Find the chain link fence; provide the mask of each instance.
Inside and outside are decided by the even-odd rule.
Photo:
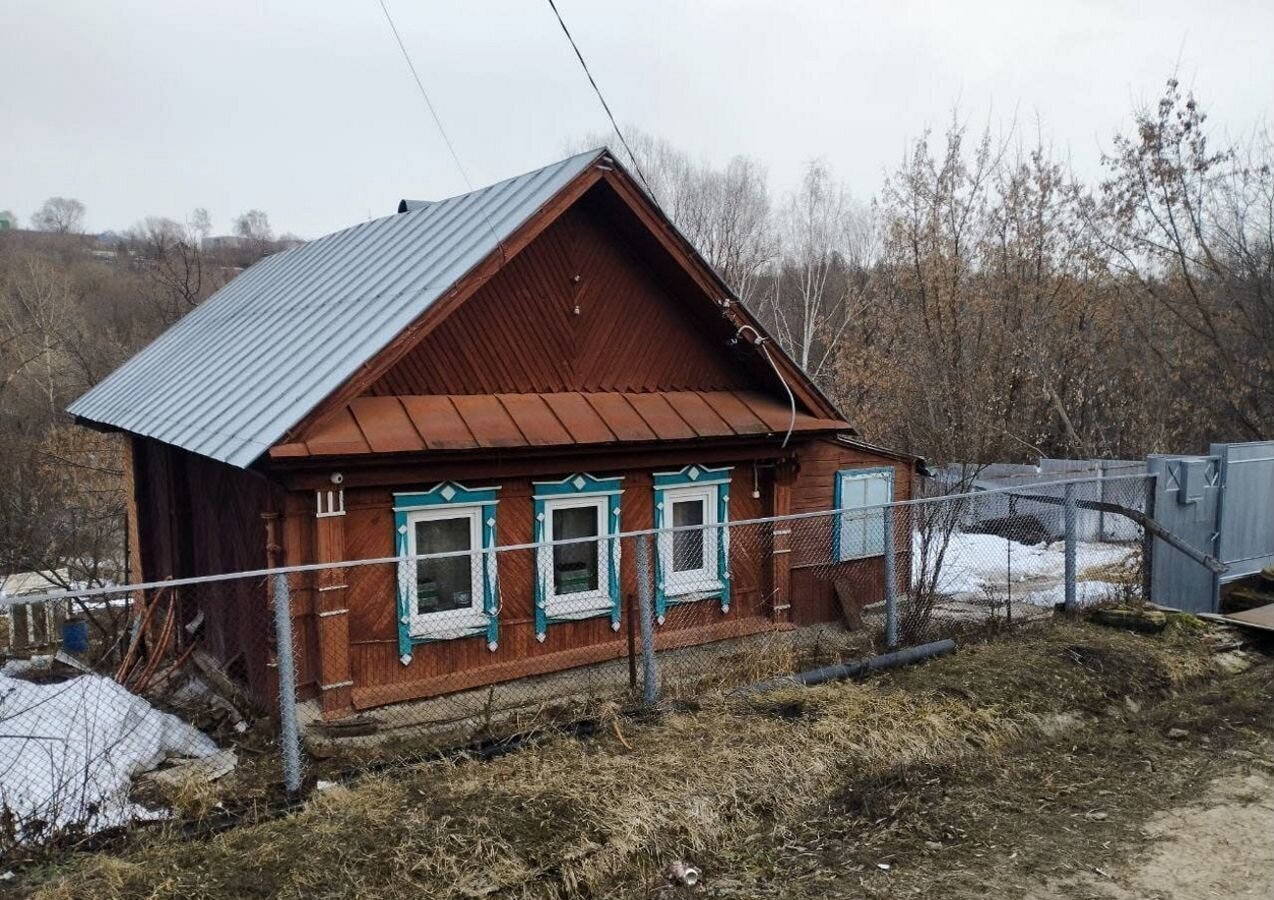
[[[222,809],[247,808],[326,777],[463,747],[477,753],[556,727],[594,728],[619,714],[695,699],[943,638],[972,639],[1069,608],[1138,601],[1145,589],[1143,514],[1151,479],[1134,476],[960,493],[945,492],[904,502],[730,523],[723,506],[683,491],[664,504],[660,529],[626,535],[606,532],[607,503],[562,504],[537,545],[492,547],[483,514],[421,514],[400,530],[399,557],[3,600],[8,658],[0,672],[0,851],[59,841],[218,803]]]

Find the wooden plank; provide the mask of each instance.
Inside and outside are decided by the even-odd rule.
[[[440,675],[424,679],[374,686],[356,686],[351,696],[355,709],[367,709],[404,701],[424,699],[492,684],[552,673],[620,658],[627,653],[627,641],[621,638],[602,643]],[[790,630],[791,626],[776,626],[768,619],[752,617],[741,620],[725,621],[711,625],[659,633],[657,644],[658,649],[665,650],[696,646],[724,639],[745,637],[769,632]]]

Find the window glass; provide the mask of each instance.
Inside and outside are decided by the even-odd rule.
[[[884,551],[885,516],[881,505],[892,502],[892,473],[849,471],[839,473],[840,494],[838,507],[845,512],[838,517],[839,536],[838,559],[845,560],[881,555]]]
[[[441,559],[421,559],[417,565],[417,614],[443,612],[470,608],[473,598],[473,569],[471,556],[455,556]],[[446,553],[472,550],[471,517],[463,517],[420,520],[415,525],[416,554]]]
[[[599,589],[598,572],[598,545],[594,540],[553,547],[554,593],[558,595],[595,591]],[[599,536],[599,512],[595,503],[587,506],[558,508],[552,511],[552,540],[557,541]]]
[[[704,569],[706,529],[697,531],[674,531],[672,535],[672,571],[677,572]],[[705,524],[705,501],[701,499],[675,501],[672,505],[672,523],[674,527],[701,526]]]

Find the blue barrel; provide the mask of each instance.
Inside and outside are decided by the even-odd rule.
[[[70,617],[64,621],[62,628],[62,637],[63,649],[69,653],[78,655],[87,652],[89,645],[89,636],[88,623],[85,619],[77,617]]]

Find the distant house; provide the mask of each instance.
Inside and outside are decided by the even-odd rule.
[[[755,344],[765,333],[612,155],[602,148],[446,201],[403,201],[397,214],[331,234],[253,265],[71,407],[80,422],[129,434],[134,577],[146,580],[447,550],[471,555],[472,562],[422,561],[405,579],[386,566],[342,569],[294,600],[304,690],[330,715],[616,658],[626,643],[620,600],[636,590],[634,554],[616,549],[615,533],[675,524],[727,522],[908,498],[915,460],[858,442],[846,420],[777,346]],[[778,528],[766,546],[734,546],[704,530],[685,542],[682,560],[657,552],[660,633],[686,645],[838,618],[832,585],[803,571]],[[262,612],[267,599],[259,580],[239,587],[238,605],[208,602],[205,641],[264,694],[269,653]],[[598,538],[574,552],[499,554],[494,568],[479,560],[482,549],[568,538]],[[869,542],[839,550],[844,570],[883,580],[882,549]]]

